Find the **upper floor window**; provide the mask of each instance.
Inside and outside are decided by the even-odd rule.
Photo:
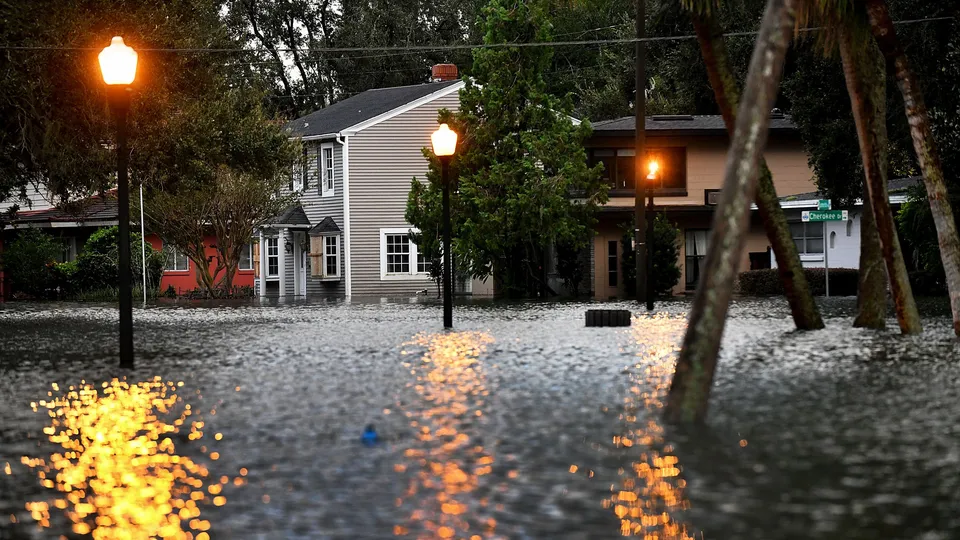
[[[824,251],[824,231],[823,222],[792,222],[789,224],[792,237],[800,254],[822,254]]]
[[[164,270],[167,271],[189,271],[189,260],[186,255],[181,252],[174,246],[170,244],[163,244],[163,250],[166,254],[166,262]]]
[[[304,147],[302,158],[294,162],[291,172],[292,173],[290,185],[291,192],[300,192],[308,188],[307,149]]]
[[[330,197],[334,195],[334,148],[332,144],[325,144],[321,146],[318,158],[318,167],[321,172],[321,197]]]
[[[686,148],[682,147],[647,148],[644,164],[655,159],[659,165],[659,175],[653,180],[645,180],[647,188],[651,186],[658,192],[657,196],[686,195]],[[636,186],[636,163],[635,150],[631,148],[609,149],[598,148],[590,150],[590,165],[603,164],[602,180],[610,186],[611,190],[633,190]],[[644,165],[644,176],[647,169]]]

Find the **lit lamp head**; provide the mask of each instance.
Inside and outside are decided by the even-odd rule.
[[[440,158],[448,158],[455,154],[458,136],[456,132],[450,130],[448,125],[444,123],[440,125],[438,129],[431,136],[432,147],[435,155]]]
[[[647,180],[652,181],[656,179],[659,171],[659,163],[655,160],[651,160],[648,164],[648,171]]]
[[[99,55],[99,62],[104,82],[110,86],[128,86],[135,80],[138,56],[134,49],[124,44],[122,37],[114,36],[109,47],[104,48]]]

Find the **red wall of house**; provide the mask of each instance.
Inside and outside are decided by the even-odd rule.
[[[189,261],[187,271],[165,271],[161,279],[160,290],[162,294],[170,285],[179,293],[190,291],[198,288],[196,269],[193,261]],[[253,270],[238,270],[232,283],[237,287],[248,286],[253,287],[255,278]],[[210,246],[217,244],[213,235],[204,238],[208,260],[212,257],[214,262],[210,265],[215,267],[217,254],[216,249]],[[161,250],[163,246],[162,240],[154,234],[147,234],[147,240],[155,250]],[[222,278],[222,272],[216,279]]]

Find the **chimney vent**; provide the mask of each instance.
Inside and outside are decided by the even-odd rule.
[[[442,82],[456,80],[458,79],[458,70],[456,64],[437,64],[432,67],[431,82]]]

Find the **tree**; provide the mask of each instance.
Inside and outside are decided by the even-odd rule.
[[[573,107],[570,99],[559,99],[547,93],[542,74],[553,55],[549,48],[507,47],[474,50],[473,77],[460,93],[460,110],[456,113],[441,111],[440,119],[461,135],[457,153],[451,164],[458,180],[455,206],[456,260],[475,277],[493,276],[497,293],[512,296],[548,295],[546,254],[549,245],[585,246],[597,206],[606,201],[606,186],[601,182],[599,167],[588,169],[583,142],[591,131],[588,122],[576,123],[569,117]],[[484,43],[508,43],[520,41],[548,41],[552,36],[543,3],[512,0],[493,0],[483,11]],[[432,159],[426,190],[439,190],[436,159]],[[422,231],[438,230],[429,221],[410,222]]]
[[[960,336],[960,240],[954,215],[949,202],[947,189],[929,117],[919,83],[899,42],[885,0],[866,0],[866,6],[871,28],[888,66],[895,76],[904,101],[904,105],[916,154],[926,187],[933,217],[937,228],[939,244],[951,301],[955,334]]]
[[[664,411],[666,418],[671,421],[704,421],[706,414],[708,401],[727,312],[742,251],[762,153],[767,137],[771,110],[778,91],[785,56],[795,24],[799,0],[768,0],[749,71],[727,160],[724,185],[714,217],[711,238],[702,275],[691,310],[689,323]]]
[[[796,327],[803,330],[818,329],[825,327],[815,303],[784,213],[780,205],[771,174],[764,160],[761,167],[756,194],[756,204],[778,263],[777,267]],[[710,83],[728,131],[732,134],[736,125],[736,111],[740,92],[731,67],[721,29],[709,2],[694,3],[688,0],[697,37]]]
[[[53,267],[62,250],[62,246],[54,238],[38,229],[27,229],[18,235],[16,239],[6,247],[0,260],[0,265],[10,277],[11,285],[14,291],[41,298],[45,297],[49,288],[53,286],[55,277]]]
[[[865,203],[865,212],[872,215],[886,267],[894,300],[899,325],[903,334],[918,333],[922,331],[919,313],[914,300],[889,201],[887,186],[887,145],[885,80],[881,58],[874,43],[857,35],[862,26],[855,13],[840,31],[839,42],[844,72],[857,129],[868,196],[869,204]],[[882,295],[881,314],[886,315],[886,295],[882,288],[877,292],[875,284],[872,295]],[[863,272],[879,273],[875,265],[862,268]],[[870,282],[861,279],[861,284],[868,286]]]
[[[679,283],[681,272],[679,265],[679,245],[680,231],[667,217],[665,211],[653,216],[654,222],[654,230],[652,238],[648,239],[652,246],[653,269],[651,276],[655,296],[663,297],[672,295],[673,288]],[[621,269],[627,297],[636,297],[636,251],[633,247],[635,223],[631,221],[620,226],[624,233],[621,239],[622,253]]]

